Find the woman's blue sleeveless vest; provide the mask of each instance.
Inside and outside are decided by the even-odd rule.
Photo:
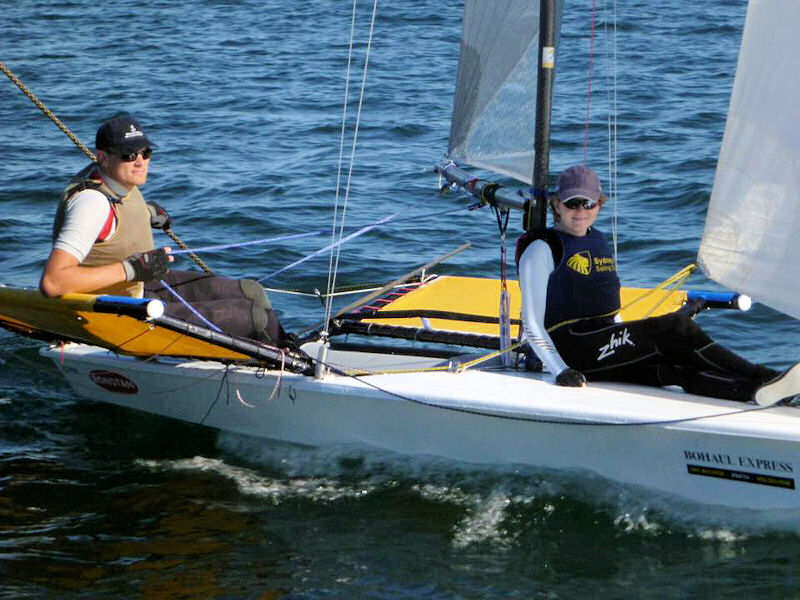
[[[612,318],[620,310],[620,284],[612,251],[601,232],[594,228],[589,229],[586,236],[580,237],[551,228],[536,235],[525,234],[518,244],[518,258],[527,245],[536,238],[546,240],[553,250],[555,267],[548,280],[546,311],[544,322],[546,329],[553,330],[569,322],[587,319]]]

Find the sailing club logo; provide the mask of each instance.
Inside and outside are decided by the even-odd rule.
[[[102,388],[115,393],[128,394],[136,394],[138,391],[138,387],[133,381],[118,373],[104,370],[94,370],[89,373],[89,378],[97,385]]]
[[[635,343],[631,340],[629,330],[626,328],[620,332],[612,332],[608,343],[600,347],[597,360],[600,361],[612,355],[616,352],[616,349],[624,345],[629,345],[635,347]]]
[[[591,269],[591,254],[587,251],[582,251],[571,256],[567,261],[567,267],[568,267],[582,275],[589,276]]]
[[[130,130],[124,133],[124,139],[127,140],[136,137],[140,137],[144,135],[142,131],[136,129],[136,128],[132,123],[129,129]]]

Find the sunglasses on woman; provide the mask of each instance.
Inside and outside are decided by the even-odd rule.
[[[152,148],[148,147],[137,151],[129,153],[114,153],[119,157],[122,162],[134,162],[140,153],[142,157],[145,160],[149,159],[152,153]]]
[[[573,197],[566,201],[561,202],[565,207],[571,210],[575,210],[580,206],[587,210],[590,210],[594,208],[598,205],[599,201],[595,200],[591,200],[586,198],[577,197]]]

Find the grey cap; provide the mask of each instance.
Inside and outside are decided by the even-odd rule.
[[[590,169],[583,165],[577,165],[568,168],[561,173],[558,182],[558,193],[560,202],[565,202],[573,198],[585,198],[597,202],[600,198],[602,194],[600,181],[596,174]]]

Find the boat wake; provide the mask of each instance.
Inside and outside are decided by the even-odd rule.
[[[462,550],[486,547],[502,552],[530,545],[539,537],[571,532],[601,531],[605,535],[634,539],[681,538],[719,543],[721,547],[772,534],[800,535],[800,512],[739,510],[695,504],[674,497],[624,485],[582,472],[551,471],[529,467],[488,467],[463,464],[436,458],[415,458],[353,446],[318,448],[271,442],[234,434],[221,433],[217,442],[222,454],[217,458],[196,457],[178,460],[141,460],[140,464],[157,471],[176,471],[209,474],[232,481],[252,511],[260,510],[263,499],[273,505],[301,500],[330,507],[338,503],[360,511],[391,498],[411,513],[423,516],[433,509],[449,523],[450,546]]]

